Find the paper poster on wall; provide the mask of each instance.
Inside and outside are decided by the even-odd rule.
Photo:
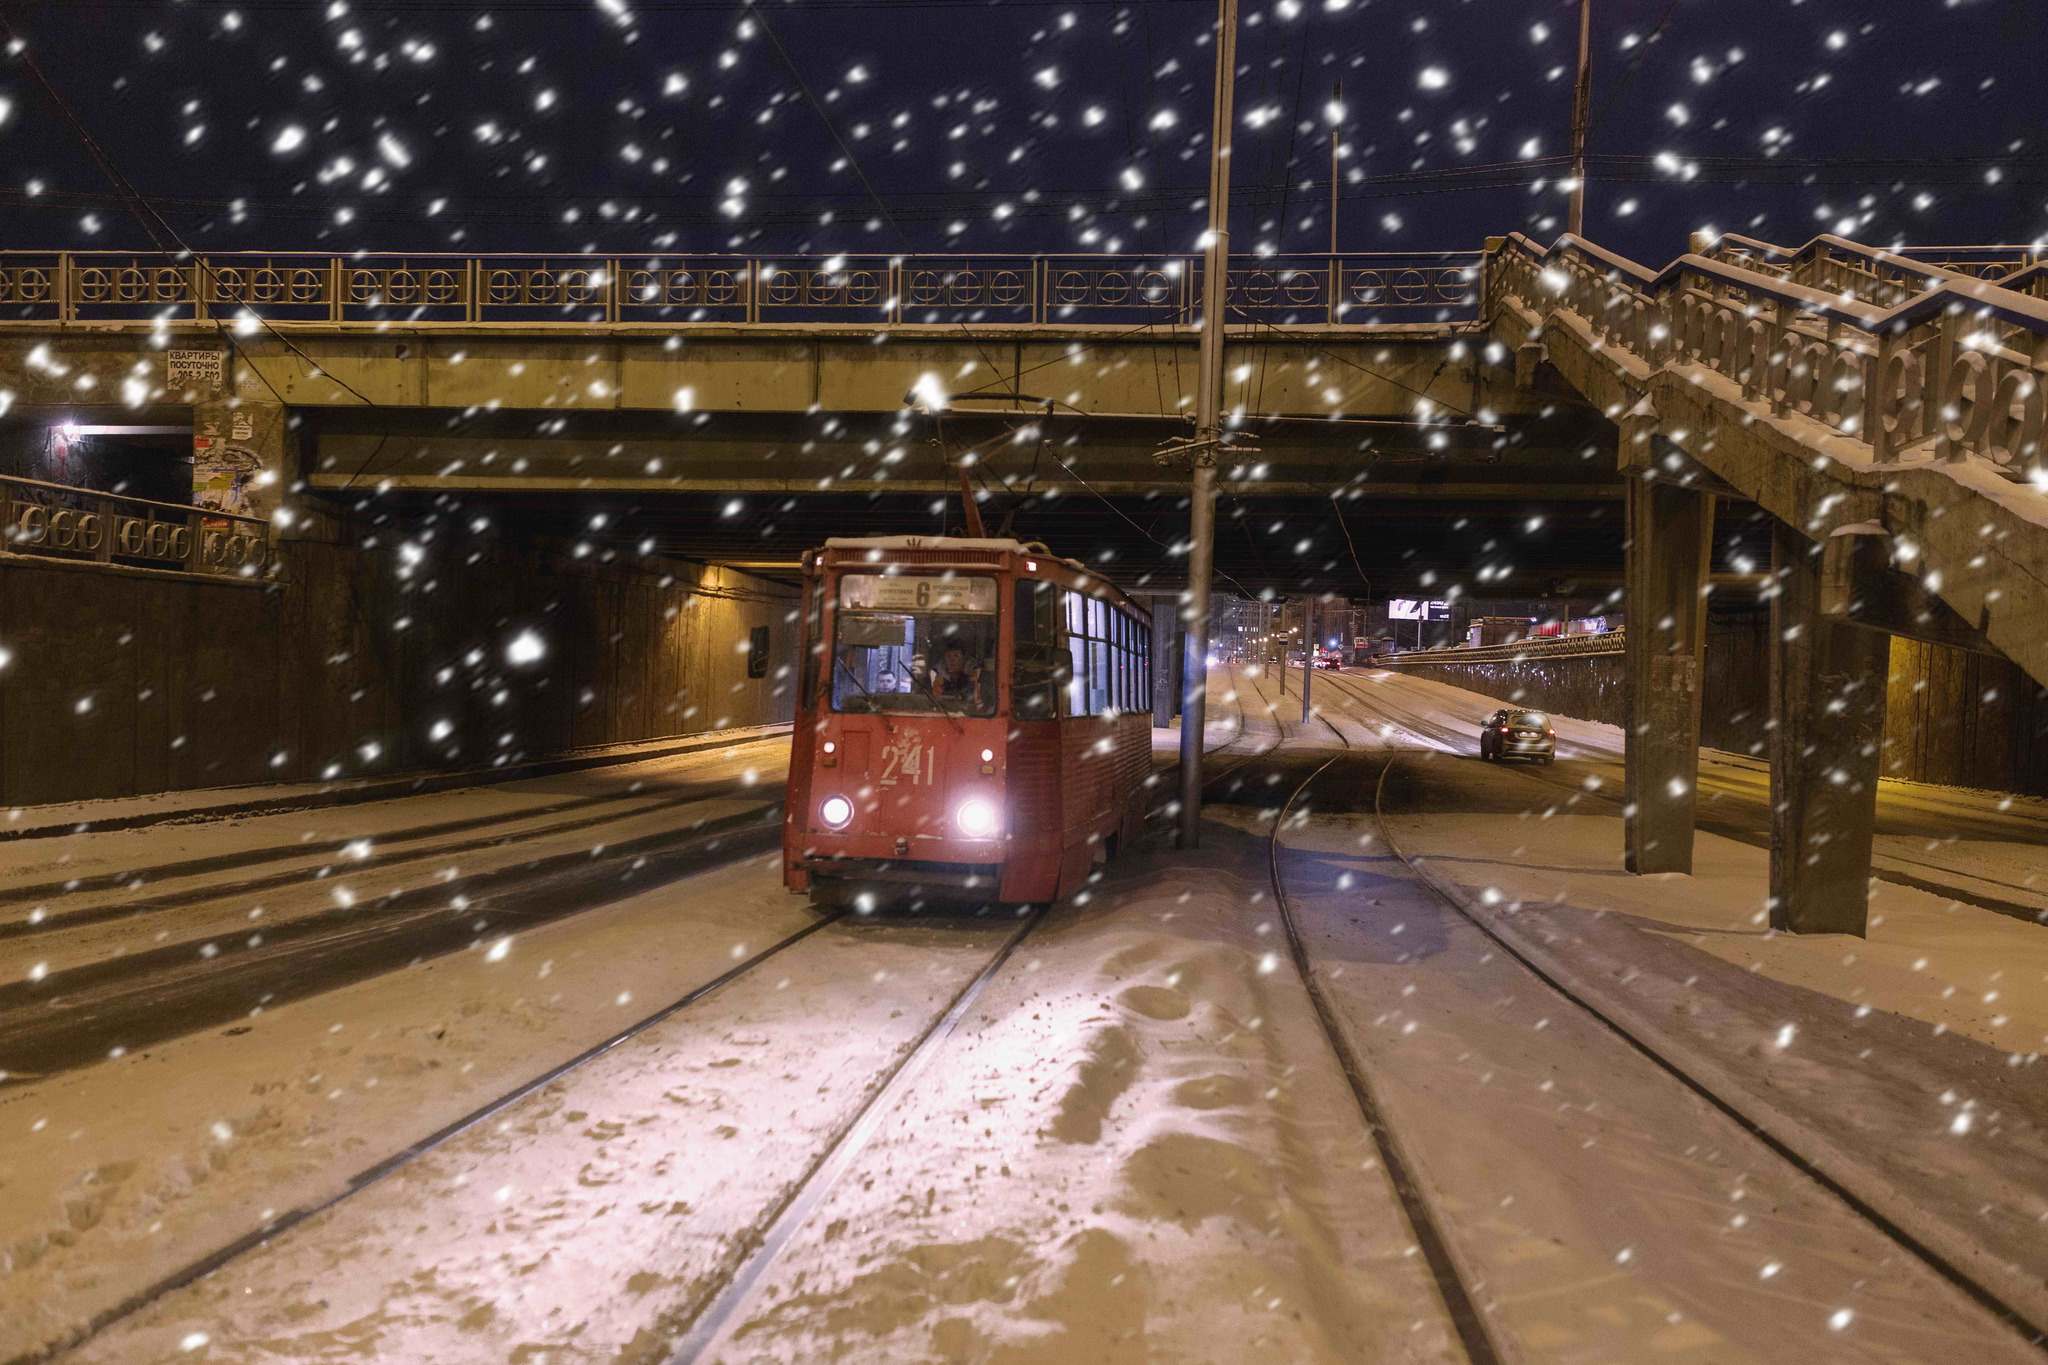
[[[201,435],[194,438],[193,486],[194,505],[210,511],[241,516],[253,516],[252,496],[256,477],[262,466],[257,453],[216,436]]]

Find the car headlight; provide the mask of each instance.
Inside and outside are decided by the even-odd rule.
[[[956,822],[963,834],[976,838],[987,837],[995,832],[997,824],[996,812],[993,806],[986,800],[975,798],[964,802],[956,809]]]
[[[832,828],[837,829],[845,827],[851,821],[854,812],[851,802],[843,796],[834,795],[825,799],[819,807],[819,816],[823,823]]]

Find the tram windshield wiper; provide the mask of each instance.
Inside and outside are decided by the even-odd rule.
[[[842,656],[835,653],[834,657],[836,666],[844,671],[868,701],[869,713],[881,716],[886,729],[893,734],[894,727],[885,709],[879,705],[874,693],[870,691]]]

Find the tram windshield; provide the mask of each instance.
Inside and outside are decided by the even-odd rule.
[[[974,716],[993,716],[997,701],[998,590],[993,578],[849,574],[841,577],[832,662],[832,702],[839,712],[943,712]]]

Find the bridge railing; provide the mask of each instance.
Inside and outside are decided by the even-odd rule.
[[[1488,277],[1498,300],[1535,316],[1556,309],[1577,315],[1596,341],[1646,376],[1665,365],[1700,366],[1739,387],[1741,400],[1775,417],[1807,417],[1844,443],[1839,453],[1866,461],[1981,460],[2009,480],[2048,479],[2048,300],[1953,274],[1890,309],[1695,253],[1656,273],[1574,237],[1545,249],[1518,235],[1504,245]]]
[[[1563,636],[1533,637],[1513,643],[1478,647],[1458,646],[1406,651],[1379,660],[1377,666],[1440,664],[1518,663],[1538,659],[1616,654],[1625,650],[1626,626],[1604,632]]]
[[[272,555],[266,522],[187,505],[173,504],[10,476],[0,476],[0,548],[12,553],[245,577],[260,575],[270,564]]]
[[[1717,239],[1705,253],[1709,258],[1743,266],[1791,283],[1841,294],[1885,308],[1895,307],[1937,284],[1970,273],[1950,268],[1944,260],[1874,248],[1826,233],[1797,248],[1787,248],[1732,233]],[[1936,255],[1947,255],[1947,249],[1926,249]]]
[[[271,321],[342,325],[729,322],[1188,324],[1199,315],[1202,265],[1194,256],[675,256],[635,257],[225,253],[183,259],[145,253],[0,251],[0,320],[107,321],[258,316]],[[1239,257],[1229,270],[1231,320],[1288,325],[1464,320],[1478,315],[1483,252]]]

